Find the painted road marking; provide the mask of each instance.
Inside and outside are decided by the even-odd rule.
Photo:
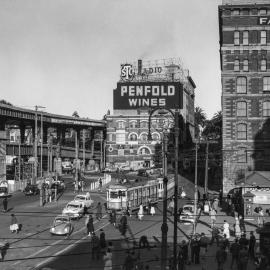
[[[45,251],[51,247],[52,247],[58,244],[59,243],[63,242],[66,239],[61,239],[44,248],[24,258],[24,260],[30,258],[31,258]],[[82,228],[72,234],[73,235],[75,235],[80,232],[86,229],[84,228],[86,227],[82,227]],[[11,265],[16,265],[20,263],[22,261],[20,260],[18,261]],[[93,222],[95,223],[93,224],[95,224],[99,221],[97,220]],[[103,218],[107,217],[107,215],[105,215],[101,218]],[[72,240],[71,238],[70,240]]]
[[[35,265],[34,269],[37,268],[38,268],[47,263],[54,260],[58,255],[60,255],[65,252],[72,248],[74,246],[81,242],[83,240],[87,238],[88,236],[89,235],[85,236],[73,243],[66,247],[65,249],[61,250],[54,255],[53,257],[45,259],[44,261],[39,263],[36,265]],[[95,230],[95,232],[96,232],[101,229],[105,227],[111,223],[107,223]]]

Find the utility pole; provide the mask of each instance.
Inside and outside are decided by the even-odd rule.
[[[173,249],[173,253],[174,269],[177,269],[177,238],[178,222],[178,218],[177,214],[178,208],[178,170],[179,150],[179,111],[177,110],[176,109],[174,117],[175,123],[175,177],[174,196],[174,234]]]
[[[167,176],[167,142],[168,140],[167,133],[163,132],[162,152],[163,178],[163,186],[164,190],[163,197],[163,222],[161,227],[162,235],[162,239],[161,258],[161,270],[166,270],[167,260],[167,234],[168,230],[167,219],[167,185],[168,181]]]
[[[85,170],[85,129],[83,129],[83,139],[82,137],[83,141],[83,173]]]
[[[75,131],[75,192],[79,191],[78,190],[78,140],[77,135],[78,133],[76,129]]]
[[[198,194],[197,177],[197,166],[198,168],[197,161],[198,142],[196,138],[195,147],[195,183],[194,200],[194,213],[193,234],[195,235],[196,231],[196,227],[197,211],[197,206]]]
[[[40,176],[42,179],[43,175],[43,112],[41,112],[41,141],[40,154],[41,158],[40,159]]]
[[[209,146],[209,142],[207,138],[206,140],[206,153],[205,168],[205,179],[204,188],[204,192],[207,196],[208,190],[208,160]]]
[[[34,175],[33,180],[33,184],[36,184],[37,178],[37,167],[38,163],[37,165],[38,160],[36,159],[38,159],[37,146],[38,143],[37,142],[38,133],[37,128],[38,128],[37,125],[37,117],[38,119],[37,113],[38,107],[36,104],[35,109],[35,127],[34,144]]]
[[[20,190],[22,189],[21,178],[21,139],[20,137],[18,148],[19,148],[18,151],[19,151],[18,153],[19,157],[18,164],[19,168],[18,169],[18,174],[19,182]]]

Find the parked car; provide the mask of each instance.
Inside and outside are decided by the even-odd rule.
[[[32,195],[37,195],[41,192],[40,191],[38,187],[38,185],[34,185],[30,184],[32,185],[27,185],[23,191],[23,194],[24,192],[25,196]]]
[[[140,176],[148,177],[149,175],[149,174],[146,169],[139,169],[137,175]]]
[[[84,206],[82,202],[76,201],[72,200],[74,201],[69,202],[63,210],[62,213],[63,215],[67,215],[72,219],[77,219],[81,218],[84,214]]]
[[[94,201],[91,199],[90,194],[91,193],[87,193],[85,194],[80,194],[75,196],[74,201],[76,201],[82,203],[84,207],[89,208],[93,205]]]
[[[60,215],[56,217],[55,218],[52,225],[50,229],[50,233],[54,235],[70,235],[73,230],[73,226],[72,226],[70,217],[66,215]]]
[[[64,161],[62,163],[62,168],[64,172],[71,172],[73,168],[71,161],[68,159],[64,159]]]

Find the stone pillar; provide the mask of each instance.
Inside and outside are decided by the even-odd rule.
[[[34,145],[35,139],[35,126],[31,126],[32,135],[31,133],[32,136],[31,137],[31,141]]]
[[[20,129],[20,140],[21,144],[24,144],[25,142],[25,126],[22,122],[22,125],[21,123],[19,127]]]

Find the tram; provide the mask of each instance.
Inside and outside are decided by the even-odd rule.
[[[157,180],[153,180],[147,181],[143,183],[136,183],[118,184],[110,185],[107,189],[107,208],[110,210],[115,209],[116,211],[130,209],[131,211],[139,208],[140,204],[147,207],[148,202],[157,203],[163,196],[164,188],[163,183],[163,179],[159,178]],[[174,180],[169,178],[167,188],[168,192],[167,193],[167,197],[169,198],[173,196],[174,188]]]

